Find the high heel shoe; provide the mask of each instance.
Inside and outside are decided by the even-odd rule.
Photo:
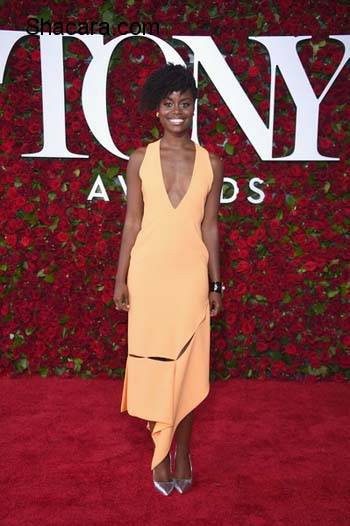
[[[153,482],[156,489],[161,493],[166,496],[170,495],[170,494],[173,490],[175,486],[175,481],[172,477],[170,481],[158,481],[154,480],[154,470],[153,472]],[[169,453],[170,461],[170,467],[171,465],[171,456]]]
[[[177,491],[182,494],[189,490],[192,485],[192,466],[190,453],[188,451],[188,456],[190,467],[190,478],[185,479],[181,478],[175,478],[174,481],[174,485]],[[175,451],[175,456],[174,458],[176,462],[176,449]]]

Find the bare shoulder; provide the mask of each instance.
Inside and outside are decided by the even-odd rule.
[[[144,146],[143,146],[136,148],[132,153],[129,158],[129,164],[131,161],[131,164],[137,165],[141,164],[142,161],[145,155],[146,149],[148,147]]]
[[[146,152],[146,147],[142,146],[135,149],[131,154],[128,161],[126,171],[127,185],[133,184],[134,181],[140,184],[140,168]]]

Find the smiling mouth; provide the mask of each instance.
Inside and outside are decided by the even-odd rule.
[[[184,121],[184,119],[177,118],[179,119],[169,119],[169,120],[172,124],[179,125],[183,123]]]

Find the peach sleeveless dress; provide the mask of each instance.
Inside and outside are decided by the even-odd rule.
[[[128,326],[128,354],[126,363],[120,411],[147,420],[147,428],[150,432],[149,421],[155,421],[152,437],[155,446],[151,466],[153,470],[168,454],[176,428],[180,421],[209,394],[210,338],[210,315],[208,266],[209,254],[201,234],[201,226],[206,198],[214,179],[208,150],[194,142],[196,151],[191,181],[186,193],[175,209],[171,203],[164,182],[160,154],[160,139],[148,144],[139,172],[142,183],[144,209],[141,227],[131,251],[127,280],[129,295]]]

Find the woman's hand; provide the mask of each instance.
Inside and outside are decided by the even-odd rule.
[[[123,310],[128,311],[129,307],[129,296],[127,284],[123,282],[116,281],[115,286],[114,292],[113,299],[116,305],[116,309],[119,310],[119,309]]]
[[[210,292],[209,295],[210,312],[210,316],[216,316],[219,312],[223,310],[222,299],[221,293],[217,292]]]

